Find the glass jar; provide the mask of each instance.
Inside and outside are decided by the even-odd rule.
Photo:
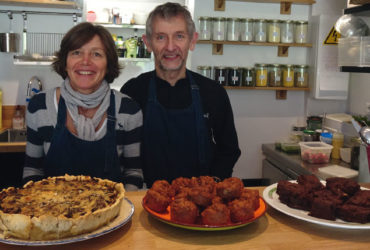
[[[294,35],[295,39],[295,43],[307,43],[308,24],[308,22],[306,21],[296,21],[295,24],[295,30]]]
[[[264,19],[256,19],[254,22],[253,27],[254,25],[254,41],[257,42],[266,42],[267,38],[266,33],[266,20]]]
[[[227,18],[227,40],[230,41],[239,41],[239,18]]]
[[[282,67],[283,75],[283,86],[286,87],[294,87],[294,69],[293,65],[287,64],[289,65],[285,65]]]
[[[268,42],[274,43],[278,43],[280,42],[281,34],[280,29],[280,25],[281,21],[279,20],[269,20],[267,21],[268,33]]]
[[[304,130],[303,133],[303,141],[313,141],[313,136],[315,132],[312,130]]]
[[[242,78],[241,85],[244,86],[251,86],[249,87],[255,86],[255,72],[254,68],[243,68],[242,71]]]
[[[247,18],[241,18],[240,21],[240,33],[241,41],[253,41],[253,19]]]
[[[230,86],[240,86],[241,80],[241,68],[237,67],[229,67],[227,75],[228,73],[227,85]]]
[[[256,76],[255,80],[256,82],[256,86],[260,87],[264,87],[267,86],[267,65],[265,64],[255,64],[255,68]]]
[[[214,80],[218,82],[220,85],[225,86],[226,86],[227,72],[227,68],[222,66],[215,66],[214,69]]]
[[[285,20],[281,22],[281,42],[284,43],[293,43],[294,39],[293,40],[294,28],[294,21],[290,20]]]
[[[340,148],[343,147],[344,141],[344,135],[341,133],[334,133],[333,136],[332,140],[332,144],[333,148],[332,147],[331,157],[334,159],[340,159]]]
[[[295,75],[294,80],[295,78],[295,87],[308,87],[308,65],[296,65],[294,71],[295,71]]]
[[[204,76],[209,78],[212,79],[211,68],[211,66],[199,66],[197,67],[198,73],[199,73]]]
[[[213,26],[212,39],[218,41],[224,41],[226,37],[225,26],[225,18],[221,17],[217,17],[213,18]]]
[[[199,40],[209,40],[211,39],[212,27],[212,18],[210,17],[199,17]]]
[[[270,64],[272,65],[268,65],[268,86],[273,87],[280,87],[281,85],[281,65],[279,64]]]

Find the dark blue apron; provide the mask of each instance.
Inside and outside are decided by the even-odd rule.
[[[44,168],[46,176],[57,176],[66,174],[75,175],[87,175],[95,177],[105,178],[122,183],[122,178],[116,146],[115,131],[115,98],[113,92],[110,93],[110,105],[107,111],[107,133],[103,138],[97,141],[87,141],[79,139],[69,131],[65,125],[66,121],[67,110],[64,99],[60,96],[58,107],[57,123],[53,133],[50,146],[44,164]]]
[[[156,92],[155,71],[151,79],[148,92],[148,102],[146,108],[146,115],[144,119],[144,136],[143,141],[144,171],[144,179],[149,188],[156,179],[164,179],[171,181],[178,177],[189,177],[209,174],[209,164],[211,156],[211,146],[203,114],[201,101],[199,92],[199,88],[194,81],[190,73],[187,70],[186,75],[190,82],[192,104],[188,107],[184,109],[166,109],[158,102]]]

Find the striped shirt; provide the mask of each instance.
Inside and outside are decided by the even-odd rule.
[[[41,92],[32,97],[27,108],[26,118],[27,130],[27,139],[25,164],[23,172],[23,183],[32,180],[38,180],[47,176],[44,175],[43,163],[49,149],[52,137],[57,121],[58,104],[56,94],[56,88]],[[115,127],[116,131],[116,145],[122,174],[123,178],[122,182],[126,184],[132,184],[138,187],[142,187],[143,182],[143,178],[140,154],[140,148],[142,124],[142,113],[138,105],[126,95],[114,90],[113,91],[115,97],[116,123]],[[107,118],[97,133],[97,140],[101,139],[106,134],[107,126]]]

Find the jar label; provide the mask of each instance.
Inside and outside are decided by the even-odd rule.
[[[248,76],[247,78],[246,76],[246,81],[249,81],[247,82],[252,81],[252,77]]]
[[[260,74],[259,79],[264,80],[265,79],[265,75],[261,75]]]
[[[304,77],[298,77],[297,80],[301,82],[304,81]]]

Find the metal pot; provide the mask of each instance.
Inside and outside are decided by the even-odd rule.
[[[10,52],[18,52],[18,43],[19,37],[17,33],[0,33],[0,51],[9,53]]]

